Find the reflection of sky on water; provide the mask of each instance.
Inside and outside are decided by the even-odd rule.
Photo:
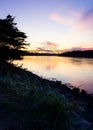
[[[89,93],[93,93],[93,78],[92,80],[93,72],[93,59],[81,58],[82,59],[76,58],[59,57],[50,57],[40,56],[42,57],[38,56],[39,57],[31,56],[33,57],[29,56],[26,56],[23,61],[20,61],[20,63],[23,63],[23,67],[28,69],[28,70],[33,72],[38,75],[49,79],[50,78],[56,78],[58,80],[62,81],[64,83],[71,83],[71,84],[76,86],[82,89],[84,89],[88,91]]]

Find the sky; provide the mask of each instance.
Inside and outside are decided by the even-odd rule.
[[[54,50],[77,49],[84,49],[88,48],[89,49],[93,49],[93,0],[0,0],[0,19],[4,18],[9,14],[15,17],[15,22],[18,23],[17,26],[21,31],[25,32],[28,37],[26,41],[30,43],[29,49],[35,49],[40,51],[46,50],[46,52]]]

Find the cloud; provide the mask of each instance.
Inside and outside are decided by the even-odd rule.
[[[67,51],[72,51],[83,50],[81,51],[88,50],[93,50],[93,48],[91,47],[86,47],[88,48],[82,47],[78,46],[80,47],[73,47],[69,49],[64,50]]]
[[[55,43],[48,41],[44,43],[40,43],[40,46],[42,47],[37,47],[37,51],[41,52],[42,53],[54,53],[57,49],[59,45]]]
[[[40,43],[44,45],[51,46],[58,47],[59,45],[53,42],[47,41],[44,43]]]
[[[59,13],[53,12],[55,13],[51,13],[49,17],[50,19],[54,21],[62,24],[65,25],[69,26],[69,25],[73,24],[74,20],[75,19],[68,17],[70,18],[57,14]]]
[[[53,50],[57,49],[59,45],[55,43],[48,41],[44,43],[42,43],[40,44],[44,46],[43,47],[44,49]]]
[[[88,30],[86,31],[93,29],[93,8],[92,8],[88,10],[87,10],[84,12],[83,13],[81,16],[81,18],[78,24],[78,25],[81,29]]]
[[[41,47],[37,47],[37,52],[42,53],[53,53],[53,51],[51,50],[44,49]]]
[[[84,12],[82,19],[83,20],[85,20],[92,16],[93,16],[93,8],[88,9],[86,12]]]
[[[68,16],[66,16],[62,14],[61,15],[56,12],[50,14],[49,19],[50,19],[56,22],[64,25],[69,27],[68,30],[70,28],[83,30],[86,31],[84,30],[88,31],[86,30],[91,30],[91,27],[93,30],[93,8],[89,8],[91,9],[85,10],[78,12],[74,10],[70,10]]]

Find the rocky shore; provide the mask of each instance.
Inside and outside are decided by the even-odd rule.
[[[76,88],[72,86],[65,84],[63,84],[59,81],[52,81],[44,79],[20,67],[16,67],[15,65],[7,63],[2,63],[1,61],[0,66],[0,130],[69,130],[93,130],[93,96],[89,94],[83,90],[80,91],[79,88]]]

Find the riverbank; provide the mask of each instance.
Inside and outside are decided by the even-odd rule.
[[[7,130],[5,129],[14,130],[21,130],[19,129],[26,130],[69,130],[92,130],[93,128],[93,116],[92,118],[93,112],[93,99],[92,95],[87,94],[84,90],[80,91],[78,88],[74,88],[65,84],[61,84],[61,82],[59,81],[51,81],[41,78],[38,76],[20,67],[17,67],[12,64],[7,63],[3,62],[5,63],[0,63],[0,130]]]
[[[75,51],[70,51],[59,54],[59,56],[70,57],[84,58],[93,58],[93,50],[86,50],[80,51],[82,50],[77,50]]]

